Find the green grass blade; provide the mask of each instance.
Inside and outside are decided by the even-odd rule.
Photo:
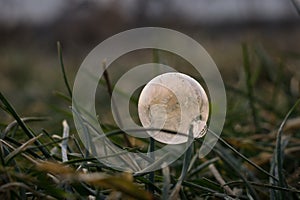
[[[62,48],[60,43],[58,40],[57,45],[58,55],[60,63],[61,68],[63,75],[64,81],[67,88],[68,92],[70,96],[71,97],[72,97],[72,93],[71,88],[69,84],[65,70],[64,61],[63,63]]]
[[[162,168],[163,180],[163,184],[162,199],[165,200],[169,199],[169,195],[171,183],[170,178],[170,173],[169,166],[165,163],[163,163]]]
[[[6,99],[0,91],[0,99],[6,108],[7,110],[15,119],[26,135],[31,139],[36,137],[33,133],[26,125],[19,116],[15,110],[12,106]],[[41,147],[39,148],[40,150],[46,158],[50,158],[51,156],[47,149],[43,148],[39,140],[37,140],[33,143],[36,145]]]
[[[168,152],[159,159],[152,163],[147,167],[146,167],[142,170],[141,170],[137,173],[133,175],[138,176],[144,174],[146,172],[150,171],[154,169],[160,168],[161,166],[164,162],[167,157],[171,155],[172,154]]]
[[[196,174],[200,171],[207,167],[211,164],[219,160],[218,156],[217,158],[216,156],[215,158],[208,160],[197,167],[195,169],[191,170],[192,171],[188,174],[189,176],[190,177],[191,177]]]
[[[278,117],[284,117],[284,114],[272,105],[256,97],[254,97],[253,100],[255,103],[256,104],[269,111],[272,113],[273,113]],[[246,99],[248,99],[248,94],[241,90],[233,87],[234,86],[227,85],[225,84],[227,91],[229,91]]]
[[[58,97],[64,100],[69,103],[72,103],[72,98],[68,96],[63,93],[58,91],[54,91],[53,94]]]
[[[283,187],[287,187],[284,176],[283,167],[283,156],[282,139],[283,129],[289,117],[293,111],[297,108],[300,103],[300,99],[298,99],[298,100],[294,105],[288,112],[281,124],[278,130],[276,140],[275,155],[275,161],[277,165],[277,169],[279,182],[278,181],[279,186]],[[281,192],[281,199],[284,199],[284,193]]]
[[[175,187],[172,192],[170,196],[171,199],[177,199],[181,188],[182,183],[186,176],[189,168],[192,155],[193,149],[193,144],[191,144],[192,140],[193,130],[193,125],[191,125],[189,131],[189,135],[188,140],[186,144],[187,145],[189,145],[185,153],[184,152],[184,157],[182,169],[181,174]]]
[[[149,181],[148,179],[143,176],[135,176],[135,179],[146,185],[150,185],[152,184],[153,189],[154,187],[155,192],[159,193],[157,194],[162,194],[162,192],[161,188],[155,185],[150,182]],[[157,175],[155,178],[156,182],[157,180],[161,180]]]
[[[185,186],[195,189],[201,190],[204,191],[215,194],[217,194],[221,192],[212,189],[208,187],[203,186],[199,184],[196,184],[192,182],[188,181],[183,181],[182,185]],[[229,195],[223,194],[226,196],[227,196]]]
[[[282,187],[274,185],[262,183],[260,183],[248,181],[248,183],[254,186],[259,187],[272,189],[277,190],[281,190],[283,191],[296,193],[300,194],[300,190],[289,188]],[[234,181],[230,182],[228,182],[224,185],[236,186],[240,186],[238,185],[245,183],[242,181]]]
[[[155,141],[151,136],[149,140],[150,140],[149,148],[148,153],[148,154],[150,158],[150,159],[155,160],[154,154],[155,148]],[[149,174],[149,182],[153,183],[152,184],[148,186],[148,188],[149,192],[153,194],[154,192],[154,187],[153,189],[151,185],[154,184],[154,173],[152,170]]]
[[[256,131],[259,126],[258,122],[257,115],[257,114],[254,101],[253,94],[253,85],[251,79],[251,75],[250,64],[248,48],[246,44],[244,44],[242,45],[243,55],[243,64],[246,77],[246,82],[248,98],[250,107],[252,114],[253,121],[255,128]]]

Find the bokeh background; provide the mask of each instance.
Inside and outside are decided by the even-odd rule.
[[[194,150],[188,151],[183,158],[170,165],[170,174],[162,171],[164,177],[154,181],[159,189],[164,191],[170,184],[164,185],[171,178],[173,184],[178,181],[172,192],[181,188],[180,177],[190,181],[193,185],[185,185],[179,194],[188,199],[193,199],[197,196],[207,198],[224,193],[227,199],[224,182],[235,191],[233,198],[237,197],[259,199],[251,187],[258,186],[255,190],[261,199],[285,199],[299,199],[300,155],[300,110],[299,103],[287,120],[283,119],[300,97],[300,0],[128,0],[0,0],[0,91],[14,107],[21,117],[51,117],[49,121],[31,121],[25,122],[36,135],[43,134],[34,145],[19,127],[13,127],[13,119],[4,109],[9,108],[1,94],[0,101],[1,162],[0,169],[0,199],[10,199],[9,195],[19,198],[25,197],[34,198],[31,188],[39,194],[38,198],[52,196],[61,199],[69,199],[66,194],[71,192],[75,199],[88,197],[110,198],[118,188],[112,187],[113,191],[95,189],[94,185],[83,184],[77,189],[78,183],[73,187],[65,177],[66,168],[59,165],[45,165],[42,173],[36,170],[21,153],[30,157],[45,159],[50,158],[86,172],[103,172],[111,175],[115,172],[96,161],[81,145],[74,125],[70,108],[71,102],[64,81],[57,50],[57,40],[62,44],[66,74],[72,87],[76,73],[83,60],[94,47],[114,34],[133,28],[151,26],[170,28],[181,32],[193,38],[205,48],[217,65],[225,83],[227,99],[227,115],[221,137],[211,153],[202,159],[197,159],[197,150],[201,145],[201,139],[194,143]],[[112,87],[128,69],[140,64],[156,61],[170,66],[193,77],[201,82],[201,78],[187,62],[170,53],[146,49],[132,52],[120,57],[107,70]],[[102,78],[97,89],[96,98],[96,110],[105,132],[115,144],[134,152],[139,151],[148,152],[149,141],[121,135],[112,136],[117,127],[112,117],[106,81]],[[133,178],[135,183],[152,191],[151,179],[161,175],[160,169],[154,173]],[[140,88],[133,95],[130,107],[132,117],[138,124],[137,104]],[[251,161],[281,180],[277,183],[261,169],[254,168]],[[132,176],[120,176],[125,185],[132,184]],[[62,122],[65,118],[70,126],[70,133],[63,131]],[[63,172],[54,179],[48,177],[49,173],[56,176],[57,171]],[[188,157],[193,155],[193,164],[190,165]],[[286,122],[284,128],[280,132],[279,125]],[[161,144],[149,142],[160,149]],[[134,195],[145,194],[133,190]],[[192,166],[191,171],[185,171],[189,165]],[[219,176],[225,177],[223,181],[218,180]],[[71,180],[77,176],[77,169]],[[50,151],[42,151],[43,146]],[[288,194],[284,190],[294,190]],[[216,169],[211,168],[211,162]],[[19,183],[25,184],[19,188]],[[275,192],[281,187],[281,192]]]
[[[190,0],[186,1],[174,0],[124,0],[120,1],[114,0],[63,0],[40,1],[34,0],[0,0],[0,89],[22,116],[53,116],[54,121],[61,121],[64,115],[58,115],[58,110],[62,113],[68,109],[69,103],[64,101],[57,95],[57,91],[67,93],[65,88],[57,55],[57,41],[62,42],[64,60],[68,76],[72,84],[79,66],[87,54],[100,42],[113,35],[128,29],[147,26],[157,26],[174,29],[188,35],[198,41],[208,52],[215,61],[221,72],[226,85],[235,86],[240,83],[243,72],[242,44],[246,44],[249,48],[250,54],[264,56],[265,60],[269,67],[269,71],[273,71],[272,64],[277,64],[284,60],[284,72],[288,78],[284,80],[287,86],[292,85],[293,94],[296,100],[299,94],[300,66],[299,56],[300,40],[300,24],[297,6],[298,0],[226,0],[222,1],[210,0]],[[113,83],[116,78],[118,70],[112,69],[110,74]],[[139,60],[140,56],[130,56],[131,63],[135,63],[134,58]],[[7,122],[12,120],[5,115],[0,115]],[[253,58],[255,64],[259,63],[258,59]],[[262,80],[261,87],[265,86]],[[267,78],[262,75],[262,79]]]

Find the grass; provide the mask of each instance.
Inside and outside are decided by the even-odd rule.
[[[34,124],[38,127],[46,118],[20,116],[4,95],[0,92],[0,111],[10,116],[15,120],[7,124],[0,121],[1,126],[0,153],[0,199],[7,199],[118,199],[288,199],[300,199],[299,173],[300,133],[300,120],[299,97],[290,92],[289,81],[292,75],[285,70],[285,60],[292,59],[300,59],[299,54],[294,53],[292,57],[285,55],[279,62],[271,58],[263,48],[242,45],[242,53],[244,67],[238,84],[232,85],[226,84],[228,99],[227,119],[220,140],[211,153],[204,158],[199,159],[198,152],[203,140],[196,140],[178,161],[169,166],[163,165],[162,169],[150,173],[134,174],[126,172],[119,172],[104,165],[96,159],[83,147],[76,134],[71,117],[56,126],[61,126],[61,133],[56,132],[57,128],[45,130],[42,127],[36,130],[29,128]],[[148,141],[124,137],[124,132],[111,124],[105,124],[106,135],[120,146],[127,146],[126,150],[135,152],[148,150],[142,148],[142,144],[148,144],[150,151],[160,146],[153,140]],[[56,93],[64,100],[70,103],[72,94],[64,65],[61,46],[58,42],[59,59],[67,91],[67,96],[63,93]],[[154,60],[159,61],[160,55],[156,50],[153,54]],[[104,83],[111,89],[111,84],[107,75]],[[72,112],[67,108],[63,108],[67,113]],[[135,145],[130,143],[134,139]]]

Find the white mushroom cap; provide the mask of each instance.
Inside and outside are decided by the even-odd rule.
[[[141,93],[138,104],[138,111],[141,123],[146,128],[154,128],[170,130],[185,134],[187,135],[176,134],[172,134],[161,131],[147,131],[147,133],[157,141],[167,144],[178,144],[187,142],[190,128],[193,126],[193,137],[198,138],[204,136],[206,132],[206,125],[209,114],[209,104],[207,95],[201,85],[194,79],[187,75],[176,72],[170,72],[158,76],[152,79],[144,88]]]

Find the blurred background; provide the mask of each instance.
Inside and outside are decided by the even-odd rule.
[[[56,94],[57,90],[68,94],[65,88],[57,55],[56,41],[62,42],[64,61],[71,84],[82,61],[91,50],[102,41],[115,34],[132,28],[148,26],[156,26],[174,29],[188,35],[202,44],[214,60],[219,68],[224,79],[226,85],[235,85],[239,83],[243,67],[242,44],[247,44],[251,52],[258,52],[263,57],[272,72],[272,64],[277,64],[284,60],[284,73],[288,74],[287,85],[294,84],[296,87],[294,97],[298,96],[297,83],[299,87],[300,73],[299,50],[300,46],[300,24],[297,6],[299,0],[226,0],[222,1],[214,0],[189,0],[185,1],[175,0],[124,0],[120,1],[114,0],[53,0],[49,1],[25,0],[0,0],[0,89],[22,116],[34,115],[39,116],[51,116],[59,110],[63,104],[67,109],[70,104],[61,100]],[[59,116],[56,120],[61,121],[64,116]],[[114,81],[114,71],[111,75]]]
[[[73,123],[71,111],[71,99],[66,88],[58,56],[57,41],[62,44],[64,64],[71,88],[80,65],[91,50],[104,40],[116,34],[129,29],[152,26],[173,29],[189,36],[200,43],[207,51],[219,68],[225,85],[227,98],[226,117],[220,140],[211,153],[204,158],[198,159],[198,150],[202,144],[202,138],[194,143],[194,148],[189,149],[183,158],[173,163],[170,169],[134,177],[137,188],[155,189],[155,199],[167,197],[169,189],[187,199],[201,198],[214,199],[218,198],[263,199],[299,199],[300,181],[300,106],[295,107],[288,119],[284,119],[286,115],[300,97],[300,0],[50,0],[0,0],[0,91],[13,106],[21,117],[51,117],[49,121],[36,121],[42,118],[27,118],[26,123],[34,134],[44,133],[39,140],[35,137],[29,140],[20,127],[11,122],[18,117],[12,118],[4,109],[5,100],[0,95],[0,199],[29,198],[53,197],[57,199],[103,199],[107,198],[114,199],[121,197],[118,190],[124,188],[124,194],[145,194],[131,190],[132,176],[127,174],[102,179],[95,175],[95,180],[82,178],[79,172],[99,172],[111,175],[115,173],[109,166],[105,167],[95,159],[82,146]],[[112,87],[127,70],[137,65],[156,61],[174,68],[193,77],[202,84],[201,77],[186,60],[169,52],[145,49],[124,54],[107,69]],[[146,152],[149,145],[148,140],[115,134],[118,128],[114,122],[110,106],[110,96],[107,91],[107,81],[102,78],[97,88],[96,99],[96,110],[102,127],[114,144],[125,148],[113,154],[122,155],[124,151],[135,152]],[[131,97],[132,103],[129,107],[133,119],[138,124],[137,104],[140,88]],[[66,166],[55,165],[39,162],[40,158],[46,161],[63,161]],[[63,131],[62,122],[65,118],[70,126],[70,135],[66,126]],[[39,164],[33,166],[29,158],[36,158]],[[164,145],[149,140],[157,149]],[[248,161],[256,163],[262,169],[254,168]],[[68,166],[76,169],[76,173],[66,168]],[[267,174],[268,172],[277,178],[278,182]],[[118,187],[122,184],[121,179],[128,187]],[[161,165],[161,158],[153,166]],[[285,125],[280,131],[279,126],[284,123]],[[212,105],[215,110],[220,105]],[[211,120],[209,125],[217,122]]]

